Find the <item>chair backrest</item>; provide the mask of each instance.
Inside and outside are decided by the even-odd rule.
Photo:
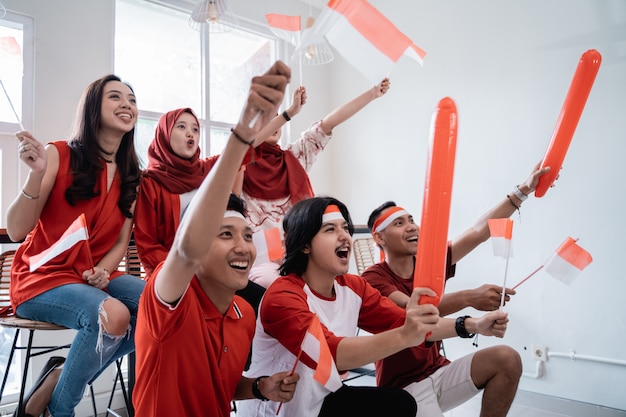
[[[10,300],[9,294],[10,286],[10,271],[15,252],[15,250],[9,250],[0,254],[0,309],[7,307],[11,305]]]
[[[136,276],[142,279],[145,279],[146,273],[140,261],[136,245],[132,241],[128,247],[125,255],[119,265],[118,270],[122,271],[128,274]]]
[[[363,271],[369,267],[377,262],[377,247],[372,237],[365,238],[360,238],[354,239],[353,244],[356,265],[358,274],[361,275]]]

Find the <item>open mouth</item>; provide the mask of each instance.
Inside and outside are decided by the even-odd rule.
[[[345,247],[341,247],[343,248],[339,248],[336,252],[337,256],[342,259],[347,259],[349,255],[349,248]]]
[[[248,268],[249,264],[249,262],[247,261],[233,261],[228,263],[231,268],[239,270],[244,271]]]
[[[413,243],[417,243],[418,239],[418,236],[412,236],[414,237],[410,237],[406,239],[408,241],[406,242]]]

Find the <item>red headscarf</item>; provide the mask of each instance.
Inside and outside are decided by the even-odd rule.
[[[247,164],[244,177],[243,190],[252,197],[270,200],[291,196],[291,202],[295,203],[303,199],[314,196],[308,175],[300,163],[292,153],[281,149],[279,145],[271,145],[264,142],[254,150],[255,154],[254,163],[250,163],[249,153],[243,161]]]
[[[148,149],[148,166],[143,175],[154,179],[169,191],[176,194],[181,194],[198,188],[216,161],[217,158],[199,159],[200,149],[198,148],[194,156],[188,159],[183,158],[174,153],[170,144],[171,132],[177,119],[185,112],[192,114],[199,126],[199,122],[193,111],[189,108],[181,108],[167,112],[161,116],[155,132],[155,136]]]

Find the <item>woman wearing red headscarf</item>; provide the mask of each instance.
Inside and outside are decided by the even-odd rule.
[[[153,271],[165,259],[173,243],[175,235],[185,211],[203,180],[217,161],[218,155],[200,160],[199,140],[200,136],[200,127],[198,119],[190,108],[181,108],[167,112],[161,116],[155,132],[155,136],[148,149],[148,166],[144,173],[136,203],[134,235],[139,257],[146,272],[146,279],[150,279]],[[249,302],[256,310],[264,291],[263,287],[250,281],[247,287],[237,293]]]
[[[165,113],[160,119],[155,132],[155,136],[148,149],[148,166],[144,173],[136,206],[134,236],[141,262],[149,279],[155,267],[166,258],[185,210],[201,183],[217,160],[217,156],[201,159],[199,146],[200,128],[198,119],[190,108],[181,108]]]

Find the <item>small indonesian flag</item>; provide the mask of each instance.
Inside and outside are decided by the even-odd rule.
[[[365,0],[330,0],[311,29],[304,34],[300,48],[305,48],[314,42],[314,34],[324,35],[329,43],[354,67],[364,75],[372,83],[376,84],[389,75],[391,68],[402,56],[407,56],[423,64],[423,59],[426,53],[416,45],[380,12]]]
[[[512,251],[511,244],[513,224],[513,220],[506,218],[500,219],[488,219],[488,225],[493,246],[494,255],[506,258],[512,257]]]
[[[584,249],[577,244],[575,239],[568,237],[556,251],[554,255],[545,263],[545,270],[555,278],[569,285],[578,275],[578,274],[592,262],[592,256]]]
[[[75,220],[63,234],[60,239],[49,248],[39,254],[30,257],[30,272],[34,272],[40,267],[72,247],[80,241],[87,241],[89,238],[84,212]]]
[[[284,249],[282,243],[280,228],[271,228],[273,229],[257,231],[253,235],[253,242],[257,251],[256,264],[279,261],[284,258]]]
[[[302,352],[306,353],[316,364],[314,379],[327,389],[333,392],[340,388],[342,385],[341,379],[328,346],[322,327],[318,318],[315,314],[306,333],[301,346]]]
[[[301,20],[300,16],[292,16],[277,14],[266,14],[265,16],[271,31],[279,38],[285,40],[295,46],[298,46],[300,42],[301,24]]]

